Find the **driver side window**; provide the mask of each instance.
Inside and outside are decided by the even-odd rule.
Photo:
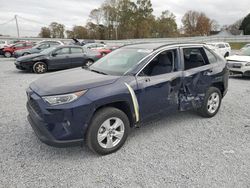
[[[141,71],[140,76],[155,76],[170,73],[176,71],[177,59],[177,51],[175,50],[170,50],[162,52],[159,54]]]
[[[68,53],[70,53],[69,48],[62,48],[56,51],[57,56],[58,55],[70,54]]]

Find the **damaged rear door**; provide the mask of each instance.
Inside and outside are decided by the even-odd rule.
[[[207,57],[205,50],[202,46],[197,46],[193,47],[189,47],[181,48],[181,56],[183,64],[183,69],[184,69],[183,73],[182,86],[180,90],[179,97],[179,109],[182,111],[201,107],[202,104],[205,97],[206,92],[213,82],[213,80],[214,64],[210,64]]]

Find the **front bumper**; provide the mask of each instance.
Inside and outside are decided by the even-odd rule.
[[[28,88],[27,93],[28,97],[27,108],[29,113],[28,120],[37,136],[41,141],[51,146],[60,147],[75,146],[80,145],[84,140],[85,132],[86,132],[91,110],[89,109],[89,105],[83,105],[82,106],[82,102],[86,104],[86,99],[76,101],[76,104],[71,104],[61,105],[61,107],[52,107],[47,105],[40,96],[39,96],[34,92]]]
[[[27,71],[32,70],[32,63],[27,62],[23,63],[18,61],[14,61],[16,62],[14,63],[17,69],[22,70],[29,70]]]

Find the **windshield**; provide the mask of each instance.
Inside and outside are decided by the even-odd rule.
[[[249,56],[250,56],[250,47],[247,48],[242,51],[242,55]]]
[[[129,70],[137,64],[141,60],[145,57],[151,52],[150,50],[134,49],[118,49],[94,63],[89,69],[93,71],[97,71],[105,74],[114,75],[123,75]]]
[[[48,48],[44,50],[41,52],[39,53],[46,55],[50,53],[56,49],[56,47],[51,47],[49,48]]]

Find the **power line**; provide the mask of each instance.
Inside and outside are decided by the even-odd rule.
[[[25,18],[21,16],[17,16],[23,20],[30,22],[31,22],[45,26],[43,25],[48,25],[34,20]]]
[[[4,25],[9,23],[10,22],[14,21],[16,19],[14,18],[10,19],[10,20],[3,23],[0,23],[0,25]]]

